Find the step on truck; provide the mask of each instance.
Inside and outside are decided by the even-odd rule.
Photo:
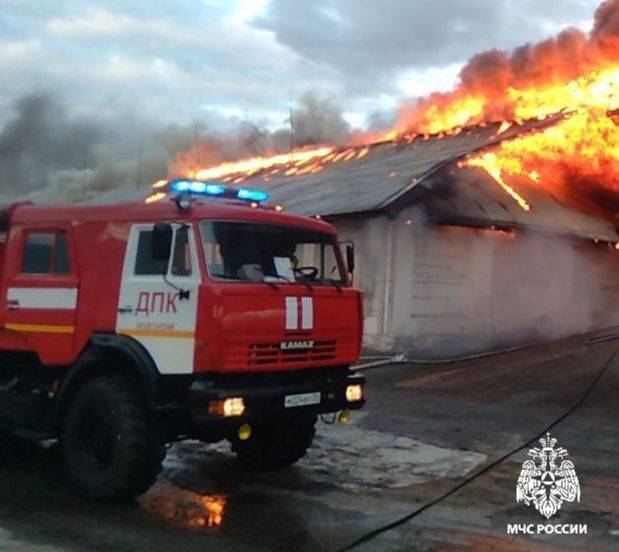
[[[170,183],[170,193],[163,201],[103,205],[48,206],[19,203],[0,208],[0,430],[36,440],[56,440],[68,478],[81,494],[101,500],[125,500],[149,490],[161,469],[167,444],[189,438],[209,443],[228,440],[239,461],[250,468],[277,468],[291,465],[304,456],[313,439],[317,418],[326,413],[346,417],[348,410],[361,408],[365,402],[364,379],[349,368],[359,357],[362,334],[362,295],[350,285],[355,251],[349,244],[342,256],[333,227],[319,219],[289,215],[261,204],[264,192],[209,183],[182,180]]]

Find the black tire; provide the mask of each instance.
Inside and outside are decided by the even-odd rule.
[[[248,467],[259,469],[275,469],[287,467],[295,463],[303,457],[312,443],[315,432],[316,417],[311,417],[259,424],[252,428],[252,435],[248,440],[244,441],[237,439],[232,440],[232,449],[235,453],[239,462]]]
[[[62,426],[61,445],[64,466],[70,480],[80,493],[88,497],[108,501],[128,500],[143,493],[153,485],[161,469],[165,451],[164,445],[157,437],[142,402],[127,380],[118,376],[102,376],[88,381],[77,391],[68,409]]]

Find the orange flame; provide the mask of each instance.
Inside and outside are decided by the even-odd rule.
[[[511,186],[504,181],[502,173],[502,169],[495,153],[491,152],[476,158],[472,159],[467,162],[467,166],[475,166],[484,168],[505,191],[518,203],[523,210],[528,211],[532,210],[529,203]]]
[[[572,28],[538,44],[523,46],[510,54],[494,50],[473,57],[462,70],[459,84],[452,92],[436,94],[401,108],[395,128],[381,134],[356,135],[348,148],[327,145],[288,153],[227,162],[183,173],[202,180],[220,179],[237,184],[252,175],[262,172],[264,177],[282,174],[292,178],[321,171],[327,163],[345,163],[361,160],[370,152],[370,146],[376,142],[425,140],[459,135],[472,125],[487,127],[491,121],[501,121],[495,134],[499,138],[512,127],[530,119],[540,120],[564,111],[565,118],[543,130],[502,141],[499,146],[471,157],[459,166],[483,168],[522,209],[530,211],[532,206],[513,181],[515,176],[527,178],[532,186],[544,187],[577,207],[595,205],[615,214],[600,198],[612,197],[619,209],[619,47],[619,0],[606,0],[596,10],[593,29],[588,35]],[[148,200],[155,201],[160,198],[158,189]]]
[[[228,175],[240,173],[244,173],[248,175],[259,171],[278,168],[293,163],[296,165],[301,165],[318,158],[327,156],[335,149],[330,146],[326,146],[317,149],[301,151],[294,151],[288,154],[281,154],[268,157],[256,157],[233,162],[227,162],[211,167],[205,168],[196,172],[194,177],[200,180],[215,180]]]
[[[574,111],[562,121],[542,131],[502,142],[495,151],[480,154],[468,160],[465,165],[484,168],[513,197],[504,179],[515,175],[526,176],[535,184],[551,189],[567,201],[573,200],[569,186],[581,183],[595,183],[596,191],[605,190],[610,193],[619,194],[619,128],[608,114],[609,101],[612,97],[614,87],[619,81],[619,68],[600,72],[594,72],[571,82],[560,90],[555,87],[546,90],[512,91],[512,96],[518,99],[518,112],[524,117],[531,114],[540,99],[545,98],[548,103],[541,102],[542,106],[551,105],[554,110],[561,105],[558,101],[563,100],[562,106]]]

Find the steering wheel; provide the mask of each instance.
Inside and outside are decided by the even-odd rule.
[[[311,266],[302,266],[293,269],[293,272],[307,278],[316,279],[319,271],[317,267]]]

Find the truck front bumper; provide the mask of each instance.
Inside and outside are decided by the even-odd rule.
[[[279,420],[296,417],[308,417],[345,410],[359,410],[365,403],[365,378],[346,370],[325,375],[321,374],[293,373],[281,374],[275,379],[258,375],[229,379],[206,379],[194,382],[189,390],[186,407],[192,420],[192,424],[199,433],[212,431],[218,429],[225,432],[234,430],[244,423],[252,424]],[[242,413],[239,413],[239,401],[235,402],[237,408],[234,415],[224,415],[221,406],[226,399],[242,399]]]

